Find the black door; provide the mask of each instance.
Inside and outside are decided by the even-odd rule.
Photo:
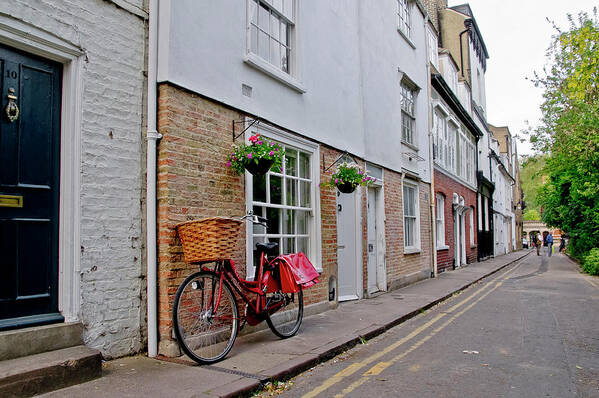
[[[32,56],[6,47],[0,46],[0,249],[0,330],[30,325],[64,321],[58,311],[58,210],[59,192],[61,80],[62,66],[57,63]]]

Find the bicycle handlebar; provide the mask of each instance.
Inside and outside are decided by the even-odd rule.
[[[241,217],[242,220],[246,220],[250,221],[254,224],[260,225],[266,228],[267,228],[267,224],[266,224],[268,220],[266,218],[256,215],[255,215],[251,212],[247,212],[249,213]]]

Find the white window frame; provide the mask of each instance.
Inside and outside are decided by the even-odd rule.
[[[439,68],[438,45],[438,39],[436,34],[430,26],[427,26],[427,32],[428,48],[427,46],[429,62],[438,70]]]
[[[448,248],[445,237],[446,233],[445,214],[445,197],[440,194],[436,194],[436,218],[435,216],[437,233],[436,236],[436,246],[437,250],[449,249]]]
[[[321,233],[320,191],[318,185],[320,178],[320,148],[318,144],[304,139],[265,124],[260,124],[257,128],[253,128],[251,132],[246,132],[246,143],[249,143],[249,136],[259,133],[266,138],[273,140],[282,144],[311,154],[310,174],[312,182],[310,196],[312,209],[309,213],[308,231],[309,241],[309,258],[319,273],[323,271],[322,264]],[[253,229],[249,224],[246,230],[246,274],[248,279],[253,279],[255,275],[255,268],[253,264]],[[255,204],[253,200],[253,177],[247,170],[245,174],[246,178],[246,211],[252,210]],[[288,206],[284,204],[269,207],[286,208],[294,209],[299,207]]]
[[[448,119],[448,123],[446,131],[447,133],[447,157],[445,167],[446,169],[456,175],[458,175],[457,164],[457,142],[459,134],[459,123],[451,117]],[[455,132],[450,127],[451,125],[455,126]]]
[[[416,253],[421,251],[420,228],[420,219],[419,196],[419,187],[417,182],[409,180],[404,180],[402,188],[402,204],[404,231],[404,254]],[[414,206],[414,216],[407,216],[405,213],[405,188],[414,189],[414,197],[415,201]],[[406,217],[414,218],[414,232],[413,230],[414,241],[412,245],[408,246],[406,243]]]
[[[416,115],[415,116],[416,101],[418,89],[405,80],[402,80],[400,84],[400,96],[401,98],[400,102],[401,114],[401,141],[416,148],[417,146]],[[409,129],[408,134],[404,135],[405,128]]]
[[[398,7],[397,11],[398,19],[398,31],[408,42],[412,47],[415,47],[411,39],[412,24],[411,17],[411,0],[397,0]]]
[[[306,89],[301,82],[301,77],[298,59],[301,57],[298,42],[298,30],[299,0],[290,0],[292,3],[292,15],[285,14],[276,7],[276,3],[280,3],[280,0],[246,0],[246,42],[244,58],[245,63],[277,80],[300,93],[305,93]],[[252,26],[256,26],[252,22],[252,3],[258,4],[257,14],[261,3],[269,9],[269,15],[275,14],[278,18],[288,24],[288,34],[287,45],[290,49],[290,55],[287,60],[287,71],[282,70],[281,68],[270,62],[270,54],[268,60],[262,57],[258,54],[252,51]],[[269,19],[269,33],[272,22],[272,16]],[[271,48],[269,39],[269,54]]]

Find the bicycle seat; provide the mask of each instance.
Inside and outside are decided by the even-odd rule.
[[[278,248],[279,244],[275,242],[268,242],[266,243],[257,243],[256,246],[258,253],[262,253],[263,252],[268,255],[278,255]]]

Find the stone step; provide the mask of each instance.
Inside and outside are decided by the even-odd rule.
[[[0,332],[0,361],[12,359],[65,348],[77,346],[83,344],[82,338],[83,326],[80,322],[73,322],[71,323],[60,323],[48,325],[25,328]]]
[[[100,351],[81,345],[73,347],[65,348],[3,361],[0,362],[0,397],[27,397],[55,390],[76,384],[82,383],[101,376],[102,363]]]

